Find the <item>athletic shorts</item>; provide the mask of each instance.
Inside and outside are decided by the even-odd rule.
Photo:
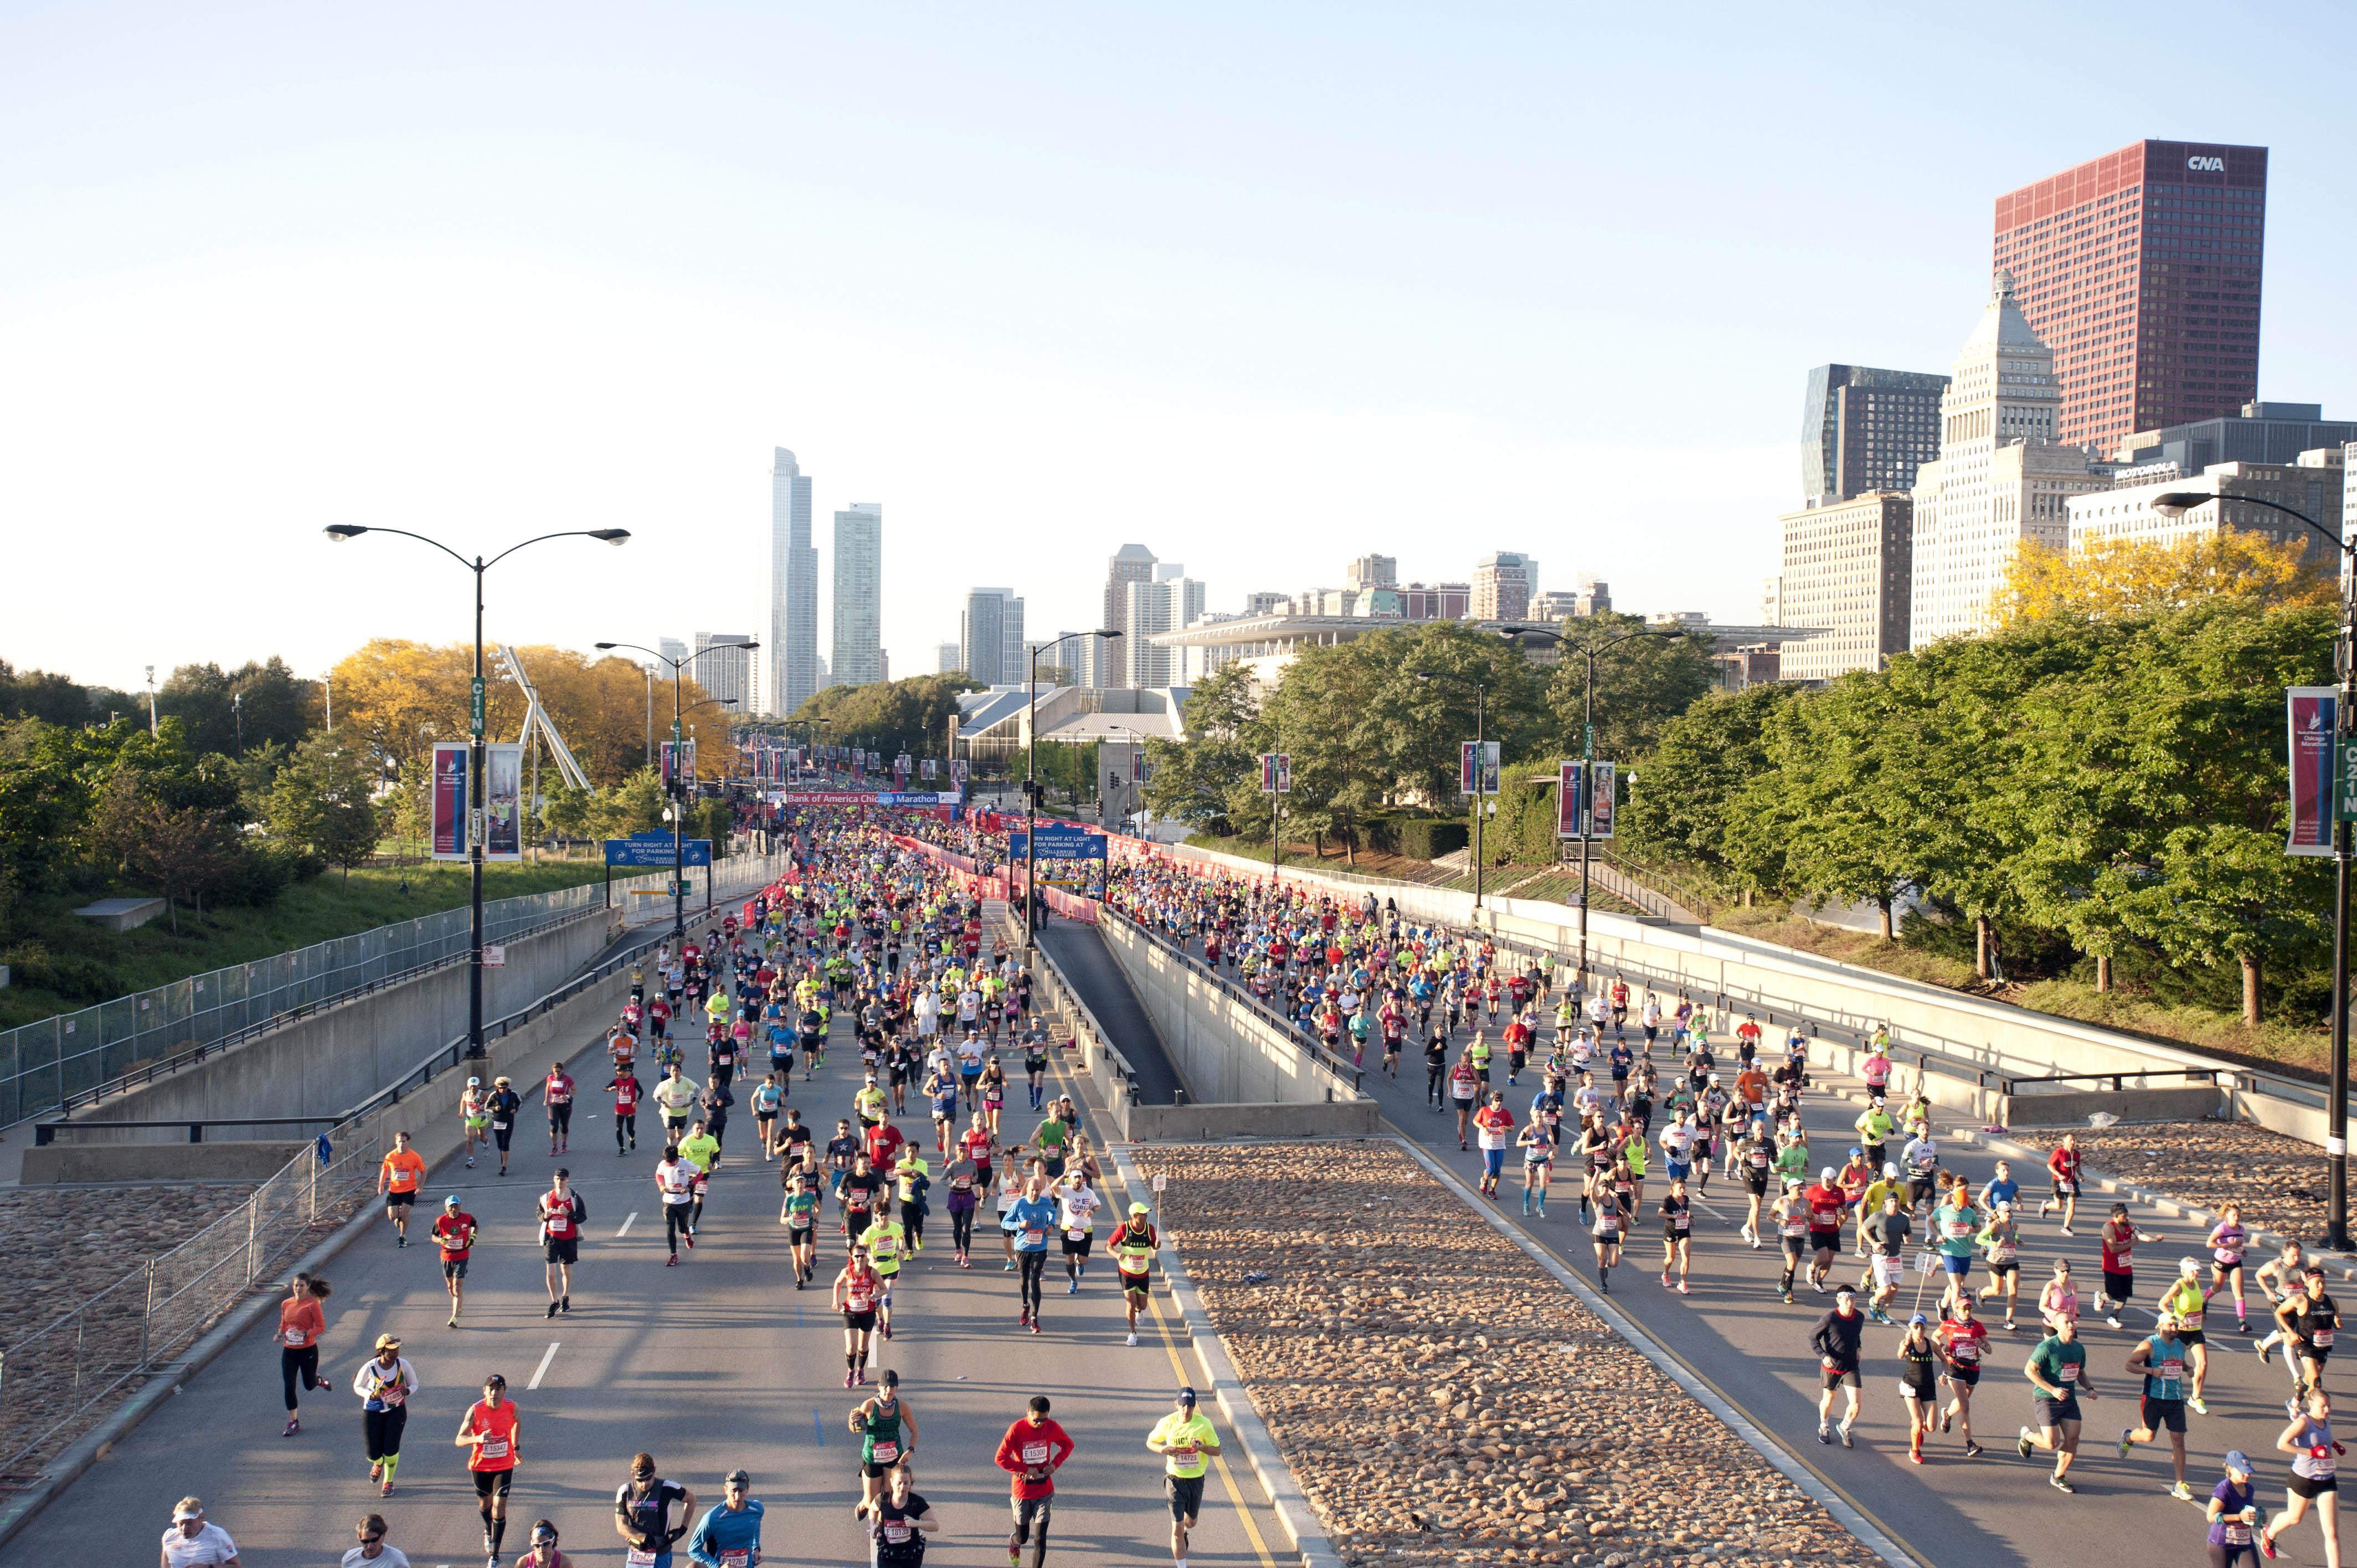
[[[477,1470],[471,1471],[475,1488],[479,1498],[486,1498],[495,1497],[504,1498],[509,1494],[514,1471],[511,1467],[493,1471]]]
[[[1930,1382],[1919,1383],[1903,1375],[1900,1380],[1900,1392],[1902,1399],[1929,1403],[1935,1402],[1937,1399],[1936,1384]]]
[[[1084,1258],[1090,1257],[1093,1235],[1084,1235],[1076,1239],[1068,1234],[1061,1237],[1060,1243],[1062,1255]]]
[[[1746,1181],[1748,1190],[1751,1196],[1758,1197],[1765,1197],[1769,1191],[1769,1176],[1764,1173],[1754,1172],[1747,1174]]]
[[[441,1264],[446,1280],[463,1281],[467,1275],[468,1260],[465,1259],[449,1260],[446,1258]]]
[[[416,1194],[413,1191],[389,1191],[383,1197],[388,1208],[405,1208],[413,1206]]]
[[[2104,1295],[2113,1302],[2125,1303],[2133,1297],[2134,1277],[2132,1272],[2121,1272],[2103,1271],[2102,1277]]]
[[[2337,1492],[2337,1477],[2316,1478],[2305,1477],[2295,1473],[2286,1476],[2286,1484],[2291,1494],[2304,1498],[2312,1499],[2326,1493]]]
[[[1987,1262],[1986,1265],[1992,1276],[1999,1278],[2012,1275],[2018,1273],[2019,1266],[2018,1259],[1999,1261],[1992,1259]]]
[[[1813,1228],[1809,1233],[1809,1245],[1813,1250],[1829,1251],[1838,1251],[1841,1234],[1838,1230],[1827,1230]]]
[[[1982,1369],[1977,1363],[1968,1364],[1958,1363],[1951,1365],[1945,1374],[1953,1385],[1968,1389],[1975,1387],[1980,1378]]]
[[[1854,1389],[1862,1388],[1861,1375],[1857,1368],[1843,1369],[1824,1369],[1821,1367],[1821,1379],[1823,1390],[1833,1391],[1846,1384]]]
[[[1120,1287],[1125,1294],[1146,1294],[1150,1290],[1150,1275],[1143,1273],[1134,1273],[1124,1271],[1118,1273]]]
[[[845,1327],[850,1330],[864,1332],[872,1331],[876,1325],[876,1313],[873,1309],[856,1312],[845,1309],[843,1313]]]
[[[1972,1262],[1971,1256],[1942,1253],[1942,1259],[1944,1271],[1953,1278],[1961,1280],[1968,1274]]]
[[[2186,1405],[2182,1399],[2168,1399],[2147,1395],[2141,1399],[2139,1423],[2143,1429],[2156,1433],[2165,1430],[2177,1434],[2187,1432]]]
[[[2081,1420],[2081,1412],[2074,1391],[2067,1391],[2062,1399],[2057,1400],[2040,1394],[2033,1398],[2033,1424],[2044,1430],[2056,1430],[2063,1422],[2077,1422]]]
[[[1199,1516],[1204,1487],[1204,1476],[1184,1477],[1165,1474],[1166,1497],[1169,1502],[1174,1521],[1192,1521]]]
[[[1894,1289],[1903,1284],[1906,1272],[1906,1264],[1904,1257],[1876,1257],[1871,1263],[1876,1285]]]
[[[814,1244],[815,1230],[813,1226],[808,1224],[790,1226],[789,1230],[790,1246],[799,1246]]]
[[[547,1238],[544,1243],[544,1257],[547,1263],[577,1264],[578,1237]]]

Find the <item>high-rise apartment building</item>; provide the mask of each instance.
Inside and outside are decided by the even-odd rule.
[[[1421,583],[1411,583],[1399,589],[1402,619],[1413,621],[1465,619],[1470,613],[1472,585],[1465,583],[1445,583],[1427,585]]]
[[[734,704],[734,711],[744,714],[754,711],[756,703],[755,651],[747,645],[758,640],[746,634],[698,632],[694,633],[694,660],[689,670],[710,698]]]
[[[2072,498],[2067,502],[2069,546],[2076,552],[2097,541],[2175,545],[2230,530],[2253,534],[2273,543],[2298,543],[2309,564],[2322,571],[2338,568],[2337,555],[2329,538],[2275,508],[2287,507],[2316,521],[2331,538],[2342,537],[2347,475],[2343,446],[2327,446],[2303,452],[2292,463],[2221,462],[2190,478],[2172,473]],[[2211,498],[2173,515],[2155,511],[2152,500],[2169,493]]]
[[[813,540],[812,480],[802,474],[792,451],[780,447],[773,450],[771,533],[766,596],[770,623],[766,644],[771,670],[770,713],[780,716],[791,714],[821,686],[817,649],[818,561]]]
[[[1958,356],[1942,407],[1942,443],[1939,459],[1921,465],[1911,492],[1913,532],[1909,618],[1910,646],[1920,647],[1945,637],[1981,632],[1990,626],[1992,601],[2004,585],[2008,566],[2025,539],[2060,550],[2067,544],[2066,498],[2108,485],[2111,465],[2094,463],[2083,447],[2057,443],[2055,433],[2061,401],[2054,372],[2055,356],[2030,328],[2016,299],[2012,276],[1999,269],[1979,322]],[[1815,625],[1797,607],[1797,589],[1788,564],[1782,585],[1781,623],[1795,627]]]
[[[1256,591],[1246,594],[1243,615],[1252,617],[1286,613],[1289,603],[1289,596],[1277,591]]]
[[[1937,456],[1940,436],[1940,403],[1949,379],[1940,375],[1829,363],[1809,371],[1802,430],[1803,494],[1805,505],[1815,506],[1879,489],[1908,489],[1913,485],[1918,466]]]
[[[2107,452],[2128,434],[2228,414],[2256,396],[2268,149],[2264,147],[2144,140],[1996,199],[1993,263],[2014,274],[2029,328],[2054,350],[2061,404],[2056,438]]]
[[[831,672],[833,683],[856,687],[886,680],[880,633],[881,604],[881,504],[855,503],[834,513]]]
[[[1375,553],[1353,559],[1346,567],[1346,586],[1353,590],[1396,586],[1396,558]]]
[[[1528,618],[1532,599],[1537,589],[1538,563],[1533,558],[1516,552],[1498,552],[1478,562],[1472,575],[1469,614],[1473,619],[1484,621],[1517,621]]]
[[[1006,587],[978,587],[970,589],[961,620],[960,664],[970,678],[985,685],[1009,684],[1026,680],[1024,612],[1025,601]]]
[[[681,663],[689,658],[692,650],[688,643],[681,639],[668,637],[658,637],[657,648],[660,654],[664,660]]]
[[[2198,475],[2212,464],[2227,462],[2297,463],[2303,453],[2357,440],[2357,422],[2325,420],[2321,404],[2257,402],[2244,404],[2237,415],[2191,422],[2132,435],[2122,441],[2115,456],[2123,464],[2140,468],[2158,463],[2169,463],[2182,475]]]
[[[1184,575],[1127,585],[1124,639],[1115,644],[1125,667],[1123,685],[1141,689],[1172,686],[1175,673],[1184,669],[1179,650],[1154,644],[1154,634],[1183,629],[1204,613],[1206,592],[1203,582]]]
[[[1126,620],[1128,585],[1154,580],[1156,560],[1152,552],[1143,544],[1126,543],[1110,559],[1103,607],[1103,628],[1125,632],[1125,637],[1114,644],[1114,650],[1104,657],[1104,686],[1126,685],[1126,658],[1121,644],[1128,642]]]
[[[937,645],[936,673],[952,673],[962,670],[960,643],[955,642],[943,642]]]
[[[1781,574],[1777,577],[1780,623],[1817,629],[1823,634],[1783,644],[1779,679],[1824,682],[1851,671],[1878,670],[1889,657],[1910,647],[1910,609],[1912,589],[1912,498],[1907,491],[1879,490],[1787,513],[1780,519],[1782,533]]]

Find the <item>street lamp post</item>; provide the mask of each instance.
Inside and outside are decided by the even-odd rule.
[[[2169,518],[2212,501],[2219,501],[2222,517],[2228,501],[2276,510],[2296,519],[2332,543],[2341,553],[2341,626],[2336,641],[2335,765],[2333,846],[2336,870],[2331,1032],[2327,1141],[2329,1183],[2326,1248],[2339,1251],[2350,1251],[2348,1168],[2350,957],[2349,950],[2352,896],[2352,823],[2341,815],[2341,779],[2346,775],[2341,754],[2357,735],[2352,710],[2357,707],[2357,546],[2292,507],[2253,496],[2174,491],[2157,495],[2149,504],[2154,513]]]
[[[527,546],[553,539],[579,536],[618,546],[630,539],[630,530],[619,529],[562,531],[528,539],[487,560],[479,554],[470,559],[433,539],[405,530],[338,523],[323,530],[331,542],[343,542],[372,532],[407,537],[442,551],[472,573],[474,581],[474,636],[470,705],[468,836],[470,868],[470,931],[468,1057],[483,1056],[483,899],[485,789],[485,685],[482,626],[484,607],[483,578],[490,567]]]
[[[676,660],[642,645],[601,640],[594,645],[597,650],[629,650],[642,652],[671,667],[674,706],[672,734],[673,747],[673,775],[669,786],[674,843],[673,884],[674,913],[673,941],[684,942],[683,842],[683,797],[678,784],[678,768],[683,755],[682,747],[683,713],[710,702],[725,706],[735,700],[706,699],[683,710],[682,706],[682,671],[705,654],[726,650],[743,651],[759,648],[759,642],[716,644]]]
[[[1518,643],[1523,636],[1539,636],[1552,639],[1558,647],[1581,653],[1585,661],[1585,700],[1582,746],[1583,765],[1594,763],[1594,694],[1596,661],[1599,655],[1620,644],[1642,639],[1675,639],[1684,634],[1642,628],[1601,640],[1575,639],[1544,628],[1506,627],[1499,634],[1507,640]],[[1579,953],[1577,972],[1580,986],[1587,984],[1592,841],[1589,831],[1592,811],[1578,817],[1581,875],[1581,888],[1578,908]],[[1591,765],[1583,768],[1587,789],[1593,790],[1593,773]]]
[[[1475,831],[1473,908],[1478,912],[1482,905],[1484,879],[1486,799],[1482,787],[1485,782],[1486,738],[1486,680],[1477,680],[1472,682],[1477,694],[1477,731],[1474,744],[1473,763]],[[1436,683],[1446,678],[1431,671],[1417,671],[1417,680]]]
[[[1120,639],[1125,633],[1119,628],[1099,628],[1093,630],[1065,634],[1031,650],[1028,664],[1025,736],[1027,755],[1026,793],[1026,861],[1024,888],[1025,962],[1028,968],[1033,952],[1036,901],[1036,811],[1039,788],[1036,778],[1036,718],[1038,666],[1040,655],[1067,641],[1094,636],[1109,640]]]

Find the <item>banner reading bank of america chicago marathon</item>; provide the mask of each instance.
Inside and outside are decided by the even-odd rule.
[[[467,828],[469,796],[468,772],[469,750],[466,744],[437,744],[433,747],[431,855],[435,858],[466,858],[468,854]]]
[[[2294,855],[2329,856],[2333,853],[2336,692],[2330,687],[2287,688],[2290,799],[2290,825],[2286,853]]]

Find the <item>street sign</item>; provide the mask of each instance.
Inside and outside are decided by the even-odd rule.
[[[504,967],[505,960],[503,945],[486,943],[482,950],[482,963],[485,968]]]
[[[670,868],[673,863],[673,839],[670,833],[656,832],[602,841],[608,867]],[[687,867],[709,867],[712,863],[712,840],[694,839],[680,843],[681,865]]]
[[[471,678],[470,704],[470,732],[478,740],[486,733],[486,682],[484,677],[478,675]]]

